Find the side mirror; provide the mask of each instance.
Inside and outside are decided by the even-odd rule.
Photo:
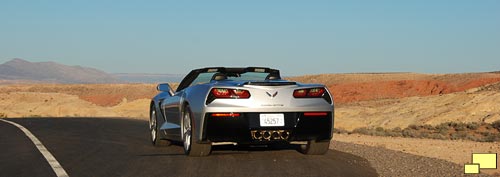
[[[172,89],[168,83],[161,83],[163,84],[158,84],[157,86],[157,90],[163,92],[168,92],[171,96],[175,94],[174,93]]]

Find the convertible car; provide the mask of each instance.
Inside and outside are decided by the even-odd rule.
[[[160,93],[151,100],[150,109],[150,119],[149,123],[152,143],[156,146],[163,146],[170,145],[171,141],[182,142],[185,154],[192,156],[208,156],[211,152],[212,146],[221,145],[269,145],[282,143],[287,144],[294,144],[303,154],[325,154],[328,150],[333,131],[334,109],[333,98],[328,89],[324,85],[316,84],[304,84],[283,80],[281,78],[279,70],[262,67],[232,68],[221,67],[212,67],[192,70],[180,83],[175,91],[166,83],[156,86]]]

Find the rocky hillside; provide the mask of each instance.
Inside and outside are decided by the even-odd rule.
[[[350,74],[332,74],[310,75],[288,78],[291,80],[307,83],[319,83],[327,85],[334,95],[336,104],[340,104],[351,103],[361,101],[401,98],[417,96],[424,96],[439,95],[465,91],[469,89],[500,82],[500,73],[496,72],[488,73],[471,73],[449,74],[429,74],[407,73],[372,73]]]
[[[425,124],[436,125],[446,122],[480,122],[489,123],[500,120],[500,108],[498,104],[500,100],[500,83],[475,88],[462,92],[422,97],[411,97],[396,99],[390,99],[366,101],[347,104],[337,107],[336,112],[335,127],[350,130],[361,127],[379,127],[390,128],[399,127],[403,128],[412,125],[421,125]]]
[[[92,68],[77,66],[69,66],[53,62],[31,62],[17,58],[0,65],[0,79],[4,82],[12,81],[23,82],[27,82],[32,81],[38,83],[42,82],[57,83],[113,83],[120,82],[120,80],[113,76],[105,72]]]

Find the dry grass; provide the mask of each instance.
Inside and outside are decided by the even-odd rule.
[[[336,133],[345,133],[349,134],[354,133],[366,135],[377,136],[403,137],[412,138],[425,138],[430,139],[453,140],[466,140],[482,142],[500,142],[500,120],[490,123],[481,123],[473,122],[469,123],[455,122],[447,122],[434,126],[428,125],[411,125],[403,129],[398,127],[391,129],[386,129],[382,127],[365,127],[357,128],[351,131],[337,129]]]
[[[131,117],[144,118],[148,117],[149,104],[152,97],[158,93],[156,90],[156,84],[19,84],[15,85],[0,85],[0,112],[13,117],[27,117],[31,116],[42,117],[76,117],[80,116],[97,117]],[[175,90],[178,84],[172,84]]]
[[[292,77],[286,78],[288,79],[300,82],[307,83],[321,83],[326,85],[343,84],[356,83],[373,82],[388,81],[411,80],[432,80],[445,82],[449,83],[453,83],[457,85],[462,85],[475,80],[485,78],[489,79],[496,78],[500,78],[500,73],[471,73],[449,74],[431,74],[409,73],[357,73],[335,74],[330,74],[308,75]]]
[[[18,85],[6,85],[0,86],[0,93],[30,92],[33,93],[60,93],[77,96],[81,99],[95,104],[101,106],[115,106],[122,102],[125,98],[128,101],[134,101],[140,99],[150,99],[159,92],[156,89],[156,84],[20,84]],[[172,86],[176,88],[177,84],[173,83]]]
[[[428,80],[439,75],[434,75],[414,73],[349,73],[345,74],[330,74],[308,75],[292,77],[286,78],[291,80],[306,83],[321,83],[326,85],[343,84],[357,83],[370,82],[391,81],[400,80]]]

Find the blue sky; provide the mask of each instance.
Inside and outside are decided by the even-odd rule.
[[[404,1],[398,0],[294,1],[290,0],[220,1],[90,1],[57,0],[45,1],[25,1],[5,0],[0,2],[0,63],[16,58],[21,58],[31,61],[53,61],[70,65],[91,66],[108,72],[145,73],[186,73],[191,69],[208,66],[267,66],[281,69],[284,75],[293,75],[329,73],[374,72],[405,72],[438,73],[475,72],[500,70],[500,0],[426,0]]]

